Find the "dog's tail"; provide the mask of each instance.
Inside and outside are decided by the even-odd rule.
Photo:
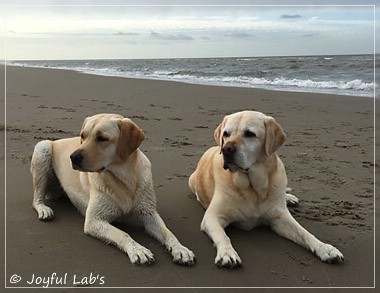
[[[53,210],[49,207],[45,205],[45,199],[47,195],[47,190],[49,181],[54,175],[52,164],[52,158],[53,152],[52,145],[52,141],[45,140],[38,143],[35,146],[31,162],[31,166],[30,170],[32,174],[33,180],[33,187],[34,191],[33,202],[33,207],[37,211],[39,220],[50,220],[54,218],[54,214]]]

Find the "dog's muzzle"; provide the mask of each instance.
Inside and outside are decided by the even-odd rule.
[[[231,143],[227,143],[227,144],[223,146],[222,151],[224,157],[232,157],[236,152],[236,147],[235,145]]]
[[[236,163],[236,159],[235,156],[237,152],[237,149],[235,145],[231,143],[227,143],[222,149],[224,164],[223,162],[223,167],[226,171],[227,169],[231,172],[234,173],[238,171],[247,172],[249,171],[249,168],[244,168],[240,166]]]
[[[228,169],[232,172],[236,172],[238,168],[235,164],[234,161],[234,156],[236,152],[236,147],[235,145],[231,143],[228,143],[223,146],[222,151],[224,162],[223,167],[226,171]]]
[[[81,170],[81,166],[83,161],[83,156],[81,152],[82,151],[75,151],[70,155],[71,163],[72,161],[72,166],[74,170]]]

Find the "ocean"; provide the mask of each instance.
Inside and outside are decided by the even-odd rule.
[[[148,79],[169,80],[189,83],[211,85],[256,88],[274,90],[311,92],[374,97],[374,55],[337,55],[335,56],[261,57],[217,58],[149,59],[85,60],[25,61],[7,61],[7,65],[73,70],[84,73],[98,75]]]

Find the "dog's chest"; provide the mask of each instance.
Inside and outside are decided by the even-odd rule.
[[[235,225],[242,229],[246,230],[250,230],[255,227],[266,223],[265,218],[266,213],[271,205],[270,199],[264,197],[257,192],[253,186],[250,186],[245,189],[240,189],[237,194],[237,196],[234,196],[234,202],[236,214],[235,215]]]
[[[132,209],[134,205],[134,200],[135,194],[130,191],[131,190],[125,189],[124,190],[120,190],[113,192],[110,196],[114,202],[121,211],[124,215],[125,214],[129,213]]]
[[[239,207],[239,216],[235,224],[238,227],[245,230],[250,230],[257,226],[261,225],[265,222],[264,219],[264,213],[263,208],[261,205],[257,205],[257,204],[251,197],[251,200],[245,199]]]
[[[108,198],[109,205],[113,205],[124,214],[128,213],[133,207],[135,198],[136,189],[136,185],[134,180],[128,178],[124,178],[121,180],[117,177],[110,173],[106,174],[103,174],[102,179],[97,182],[97,187],[99,191],[103,192],[104,196]]]

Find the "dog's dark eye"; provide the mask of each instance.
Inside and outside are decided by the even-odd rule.
[[[81,132],[80,136],[83,141],[84,139],[84,134],[82,133]]]
[[[97,136],[96,139],[96,141],[102,142],[110,140],[106,137],[102,136]]]
[[[231,135],[226,131],[223,132],[223,137],[228,137]]]
[[[244,133],[244,137],[251,138],[257,137],[255,136],[257,135],[253,132],[249,130],[246,130]]]

